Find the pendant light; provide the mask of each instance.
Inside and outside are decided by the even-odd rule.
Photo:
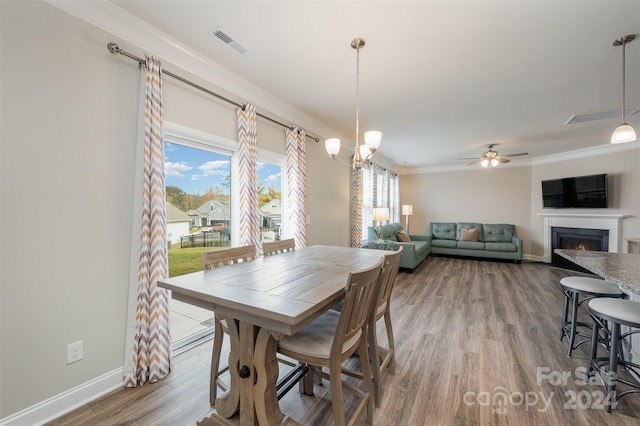
[[[612,135],[611,140],[611,144],[623,143],[635,141],[637,138],[636,134],[632,126],[625,122],[625,48],[626,44],[632,41],[636,38],[636,34],[630,34],[614,40],[613,46],[622,46],[622,122],[615,130]]]
[[[356,170],[360,169],[371,157],[377,150],[381,142],[382,134],[380,131],[369,131],[364,133],[364,145],[359,142],[359,111],[360,107],[359,78],[359,66],[360,50],[365,44],[365,40],[361,38],[352,39],[351,47],[356,50],[356,108],[355,137],[355,150],[352,164],[346,164]],[[325,141],[325,149],[332,159],[337,159],[343,162],[337,155],[340,149],[340,139],[336,138],[330,138]]]

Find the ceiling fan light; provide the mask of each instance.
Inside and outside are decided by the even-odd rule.
[[[495,167],[499,165],[500,163],[496,158],[492,158],[491,161],[491,167]]]
[[[364,135],[365,144],[369,149],[372,153],[376,151],[380,145],[382,136],[382,133],[379,131],[367,131]]]
[[[637,138],[636,133],[633,128],[633,127],[628,124],[623,122],[616,128],[612,135],[611,140],[611,144],[623,143],[635,141]]]
[[[339,152],[340,148],[340,143],[341,143],[339,138],[330,138],[325,140],[325,147],[327,152],[332,158],[336,156]]]
[[[489,163],[489,160],[485,158],[486,159],[484,159],[480,162],[481,166],[485,168],[488,167]]]

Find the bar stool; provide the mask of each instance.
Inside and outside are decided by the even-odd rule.
[[[623,359],[621,352],[621,341],[633,334],[640,333],[640,302],[608,298],[601,298],[589,301],[589,312],[593,320],[590,355],[586,379],[587,383],[593,372],[597,372],[602,379],[606,394],[605,401],[605,412],[610,413],[612,406],[614,407],[619,399],[628,394],[640,392],[640,383],[621,378],[618,373],[618,366],[621,365],[635,374],[636,376],[640,374],[640,365]],[[597,357],[598,342],[602,340],[608,341],[609,357]],[[616,395],[616,386],[619,382],[631,387]],[[630,331],[621,334],[620,325],[632,327]],[[611,325],[611,331],[607,330],[607,322]],[[601,329],[604,336],[598,336]]]
[[[562,341],[566,335],[569,341],[567,355],[567,357],[571,357],[572,351],[582,344],[591,340],[591,335],[577,330],[577,327],[582,327],[591,328],[591,324],[578,321],[578,309],[584,302],[595,298],[607,297],[612,298],[622,298],[626,296],[616,285],[599,278],[576,276],[561,278],[560,287],[565,296],[562,324],[559,341]],[[572,307],[571,318],[569,322],[568,318],[569,304],[571,303]],[[575,340],[576,335],[583,337],[585,338],[575,344]],[[584,297],[579,301],[581,295]]]

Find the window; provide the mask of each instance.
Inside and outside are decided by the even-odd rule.
[[[389,170],[385,170],[375,165],[368,167],[361,168],[362,189],[362,235],[365,240],[368,235],[368,227],[379,224],[373,222],[373,208],[378,207],[388,207],[390,210],[390,223],[396,222],[400,222],[399,189],[399,180],[397,175]]]
[[[228,149],[230,144],[204,137],[197,132],[168,123],[165,127],[165,178],[169,276],[175,276],[202,270],[202,252],[231,246],[232,224],[231,220],[232,214],[231,181],[232,169],[232,151]],[[213,333],[213,312],[171,299],[170,303],[172,336],[174,350],[205,336]]]
[[[201,252],[236,245],[239,237],[234,233],[233,213],[234,209],[233,192],[237,162],[235,155],[237,142],[208,134],[165,121],[165,179],[167,203],[167,232],[170,242],[168,254],[170,277],[203,270]],[[259,204],[262,229],[275,239],[280,239],[285,221],[283,172],[285,156],[258,149]],[[213,312],[171,299],[171,325],[174,350],[213,332]]]
[[[261,232],[261,241],[273,241],[282,239],[283,231],[282,225],[283,221],[282,172],[283,165],[258,161],[258,195],[259,199],[258,203]]]

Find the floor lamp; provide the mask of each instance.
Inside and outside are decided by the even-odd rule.
[[[409,232],[409,216],[413,214],[413,206],[411,205],[402,205],[402,214],[406,216],[406,222],[405,229],[408,234]]]

